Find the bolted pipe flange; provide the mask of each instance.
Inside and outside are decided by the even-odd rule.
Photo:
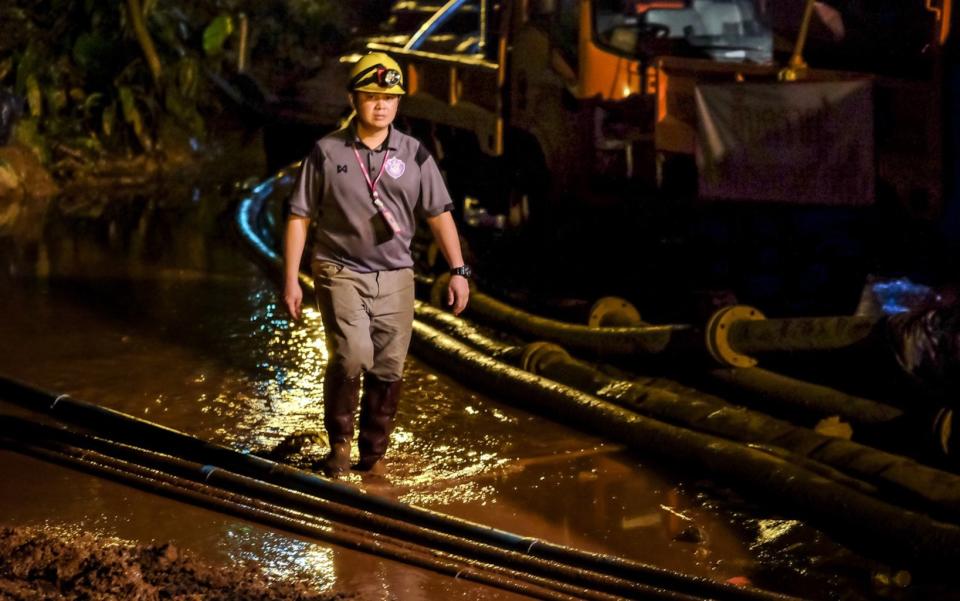
[[[933,432],[936,439],[939,450],[947,457],[951,457],[955,452],[953,440],[954,409],[945,407],[937,412],[934,418],[932,426]]]
[[[626,327],[644,325],[639,312],[629,301],[618,297],[602,297],[591,306],[587,324],[592,328],[611,327]]]
[[[754,367],[758,361],[754,358],[736,351],[729,342],[729,330],[732,323],[739,321],[753,321],[764,320],[765,316],[757,309],[744,305],[734,305],[720,309],[712,315],[707,324],[706,331],[706,347],[711,356],[718,362],[724,365],[735,367]]]
[[[540,373],[544,364],[549,361],[558,359],[562,361],[570,360],[572,358],[563,347],[549,342],[539,341],[525,345],[520,360],[520,367],[525,371],[536,374]]]

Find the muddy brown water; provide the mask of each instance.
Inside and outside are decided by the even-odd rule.
[[[5,247],[0,285],[0,370],[4,375],[143,418],[240,450],[260,453],[270,449],[295,432],[308,434],[298,461],[308,463],[325,453],[322,431],[319,377],[326,360],[319,316],[310,310],[301,324],[288,321],[271,283],[248,260],[245,250],[230,234],[230,193],[214,188],[184,188],[161,199],[135,198],[81,206],[60,204],[51,209],[42,241]],[[345,480],[366,490],[506,530],[588,550],[613,554],[722,581],[742,576],[770,589],[817,598],[901,598],[906,592],[877,586],[887,567],[862,559],[808,526],[731,498],[697,474],[676,474],[590,434],[577,431],[460,386],[454,374],[441,374],[412,356],[407,365],[406,387],[383,481],[367,482],[352,474]],[[366,599],[511,599],[515,595],[306,538],[147,493],[4,450],[0,454],[0,525],[36,525],[54,532],[91,531],[105,538],[147,542],[172,542],[217,563],[255,563],[271,574],[310,582],[319,589],[354,592]]]

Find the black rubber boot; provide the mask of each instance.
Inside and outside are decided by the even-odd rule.
[[[401,381],[387,382],[367,373],[364,383],[364,393],[361,401],[359,442],[360,460],[356,466],[358,471],[375,471],[387,449],[397,410],[401,386]]]
[[[321,463],[322,470],[328,475],[334,476],[350,468],[350,452],[354,431],[354,418],[358,401],[360,378],[346,378],[338,368],[329,367],[325,375],[324,386],[324,423],[331,448],[329,453]]]

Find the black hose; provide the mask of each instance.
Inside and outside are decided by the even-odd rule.
[[[90,403],[42,391],[8,378],[0,377],[0,398],[28,409],[49,414],[59,420],[104,433],[112,439],[149,448],[345,504],[427,528],[512,551],[679,593],[734,600],[752,599],[781,600],[790,597],[758,589],[739,587],[648,565],[618,557],[579,550],[508,532],[358,491],[350,486],[252,455],[241,453],[135,417]]]
[[[146,491],[190,502],[194,504],[335,544],[380,556],[455,577],[473,581],[539,599],[566,601],[577,599],[591,599],[606,601],[622,598],[475,561],[432,550],[424,550],[365,530],[338,525],[334,526],[324,520],[283,507],[167,474],[92,451],[59,444],[27,443],[0,437],[0,444],[38,458],[131,485]]]
[[[675,599],[675,594],[621,579],[558,563],[471,541],[378,515],[349,506],[284,488],[220,469],[139,448],[64,430],[54,430],[26,420],[0,416],[0,431],[6,430],[11,437],[28,441],[54,439],[68,445],[91,449],[118,459],[149,466],[180,477],[211,484],[279,504],[284,507],[297,507],[310,513],[420,545],[493,564],[520,570],[572,586],[633,597]]]
[[[919,555],[932,562],[939,562],[960,544],[960,529],[956,525],[939,522],[921,514],[905,511],[901,520],[895,514],[902,509],[828,480],[808,470],[790,464],[779,457],[718,438],[667,425],[612,406],[590,395],[579,393],[550,380],[543,380],[504,365],[492,357],[481,357],[417,320],[414,325],[414,351],[429,362],[456,373],[479,388],[509,394],[523,405],[530,406],[580,426],[586,425],[635,449],[683,459],[701,468],[707,467],[756,487],[759,478],[761,488],[805,512],[845,524],[848,531],[852,530],[871,540],[876,538],[876,524],[891,524],[897,543],[883,547],[900,558]],[[248,215],[256,215],[252,207],[261,203],[267,196],[247,199]],[[422,305],[417,305],[418,318],[427,313]],[[273,270],[280,259],[270,253]],[[489,350],[504,352],[496,349],[496,345],[487,345]],[[308,288],[313,283],[305,279]]]
[[[960,559],[960,527],[952,523],[945,523],[861,493],[764,452],[741,444],[660,422],[621,408],[570,387],[531,374],[481,355],[420,322],[414,322],[414,350],[427,361],[458,376],[462,381],[485,391],[508,395],[522,406],[537,412],[547,412],[555,418],[580,427],[586,426],[604,433],[605,437],[641,452],[680,462],[756,488],[808,515],[834,523],[843,523],[847,535],[855,534],[860,541],[883,542],[882,551],[902,561],[931,565],[950,565]]]

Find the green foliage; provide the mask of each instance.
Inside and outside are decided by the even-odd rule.
[[[125,121],[132,129],[142,148],[148,152],[152,150],[153,146],[153,142],[150,136],[148,135],[143,116],[138,106],[134,91],[130,86],[119,86],[118,91],[121,111]]]
[[[50,151],[45,137],[39,130],[37,118],[28,118],[18,122],[14,131],[14,137],[20,144],[30,149],[42,163],[49,163],[50,159]]]
[[[97,32],[83,32],[77,38],[73,46],[71,55],[74,63],[83,71],[85,76],[99,82],[109,78],[116,63],[116,57],[120,49],[119,39]]]
[[[52,115],[56,115],[66,108],[68,101],[67,90],[60,88],[47,87],[45,90],[46,104],[48,113]]]
[[[28,80],[31,76],[35,79],[37,73],[41,71],[42,65],[42,60],[38,46],[35,42],[30,42],[22,53],[19,58],[16,77],[15,90],[18,94],[26,95],[28,86]]]
[[[116,103],[112,103],[103,110],[101,117],[101,125],[103,134],[108,138],[112,137],[115,128],[116,114]]]
[[[1,61],[0,62],[0,82],[6,79],[7,75],[12,71],[13,61],[13,57],[8,57]]]
[[[189,48],[182,52],[187,57],[171,56],[172,48],[161,45],[161,61],[175,63],[175,75],[167,85],[155,86],[143,58],[143,53],[125,15],[126,3],[97,0],[48,0],[42,11],[36,9],[32,0],[13,0],[25,24],[20,29],[33,29],[37,34],[7,39],[12,45],[12,55],[0,60],[0,81],[15,71],[15,91],[26,98],[31,119],[22,120],[17,130],[19,140],[31,147],[44,162],[54,159],[53,155],[74,150],[92,151],[107,146],[115,152],[152,152],[156,146],[154,139],[159,119],[171,116],[193,132],[203,132],[203,121],[197,106],[201,93],[201,69],[196,59],[189,57]],[[143,16],[148,17],[165,5],[154,0],[141,0]],[[155,25],[148,20],[148,29]]]
[[[199,88],[199,73],[200,69],[198,61],[189,57],[184,57],[179,63],[177,70],[177,77],[179,92],[183,97],[194,100],[197,96]]]
[[[252,57],[275,57],[280,68],[314,68],[325,44],[340,44],[346,37],[349,16],[365,3],[334,0],[208,0],[178,1],[139,0],[141,12],[162,65],[163,79],[154,81],[123,0],[6,0],[0,3],[0,83],[13,84],[16,93],[26,98],[30,114],[18,123],[15,136],[48,164],[104,152],[122,153],[155,151],[162,120],[175,123],[195,137],[203,137],[207,128],[204,115],[220,111],[219,101],[204,73],[224,71],[235,64],[235,45],[231,41],[240,11],[250,16]]]
[[[221,14],[214,19],[205,29],[203,33],[203,47],[204,53],[208,56],[212,56],[219,55],[223,50],[223,46],[234,30],[234,26],[232,16]]]
[[[24,87],[31,117],[39,117],[43,115],[42,100],[42,93],[36,75],[32,73],[26,76]]]

